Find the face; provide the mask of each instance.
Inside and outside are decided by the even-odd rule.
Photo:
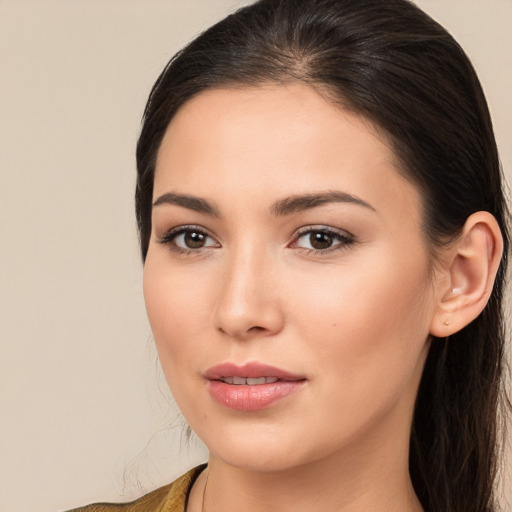
[[[204,441],[213,456],[229,464],[250,469],[282,469],[367,450],[383,445],[394,448],[407,446],[413,405],[428,346],[429,328],[435,305],[429,261],[421,226],[421,198],[416,188],[399,174],[393,153],[368,122],[331,104],[306,85],[266,86],[255,88],[213,90],[202,93],[184,105],[169,125],[157,157],[151,237],[144,273],[145,300],[161,363],[172,392],[191,429]]]

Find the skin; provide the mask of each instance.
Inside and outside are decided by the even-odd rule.
[[[309,86],[296,84],[251,88],[210,90],[185,103],[168,127],[158,155],[153,200],[170,193],[197,197],[209,202],[217,215],[194,210],[190,204],[162,202],[153,208],[153,229],[144,272],[144,291],[147,310],[164,373],[178,405],[192,429],[210,449],[210,460],[205,510],[284,511],[422,511],[412,488],[408,471],[408,446],[413,406],[428,349],[430,327],[438,309],[440,294],[421,228],[422,204],[418,188],[403,178],[385,139],[366,121],[329,103]],[[235,411],[222,406],[210,397],[204,371],[227,360],[240,364],[256,360],[306,377],[301,390],[261,411]],[[283,199],[308,194],[322,194],[339,191],[366,202],[333,201],[276,215],[275,204]],[[205,232],[203,248],[187,248],[184,236],[168,236],[171,229],[191,225]],[[311,236],[300,229],[334,230],[329,249],[311,250]],[[193,487],[187,511],[201,511],[205,479],[204,473]]]

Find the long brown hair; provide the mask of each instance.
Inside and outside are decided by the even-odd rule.
[[[483,512],[495,510],[493,487],[497,471],[499,436],[503,429],[498,419],[500,405],[504,403],[503,379],[505,330],[502,306],[509,242],[508,213],[503,191],[500,164],[488,108],[478,79],[465,53],[446,30],[407,0],[261,0],[236,12],[203,33],[170,61],[153,87],[145,111],[137,152],[138,177],[136,195],[136,209],[143,260],[147,252],[151,228],[151,206],[155,160],[165,130],[179,108],[197,93],[214,87],[257,85],[267,82],[301,81],[315,87],[331,101],[364,116],[386,133],[401,163],[401,172],[421,190],[424,204],[424,232],[434,255],[436,247],[459,234],[468,216],[481,209],[492,213],[499,223],[506,247],[491,298],[481,316],[449,339],[433,339],[418,394],[410,442],[410,472],[416,492],[427,512]]]

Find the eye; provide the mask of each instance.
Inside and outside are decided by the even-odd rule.
[[[180,252],[185,252],[198,251],[205,248],[214,247],[221,247],[218,243],[201,228],[194,226],[181,226],[172,229],[162,236],[158,241],[159,243],[169,245],[171,249]]]
[[[354,243],[353,236],[343,231],[337,230],[333,228],[323,227],[309,227],[301,229],[295,236],[294,240],[290,246],[294,248],[304,249],[315,253],[322,252],[328,252],[332,250],[341,249],[346,247]]]

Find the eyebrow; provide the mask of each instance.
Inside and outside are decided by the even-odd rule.
[[[327,191],[327,192],[298,195],[285,198],[274,203],[270,208],[270,212],[276,216],[285,216],[290,214],[307,210],[330,203],[349,203],[361,206],[376,212],[376,209],[367,202],[356,196],[340,191]],[[220,212],[214,204],[205,199],[194,196],[169,192],[158,197],[153,203],[153,207],[157,207],[166,204],[171,204],[179,206],[201,213],[220,218],[222,217]]]
[[[355,204],[369,209],[375,212],[375,208],[367,202],[356,196],[340,191],[328,191],[321,193],[316,193],[294,196],[280,200],[273,204],[270,209],[271,213],[277,216],[283,216],[317,207],[325,204],[338,202]]]
[[[220,211],[210,202],[204,199],[193,196],[174,193],[165,193],[157,198],[153,203],[153,207],[157,207],[166,204],[171,204],[179,206],[201,213],[221,218]]]

